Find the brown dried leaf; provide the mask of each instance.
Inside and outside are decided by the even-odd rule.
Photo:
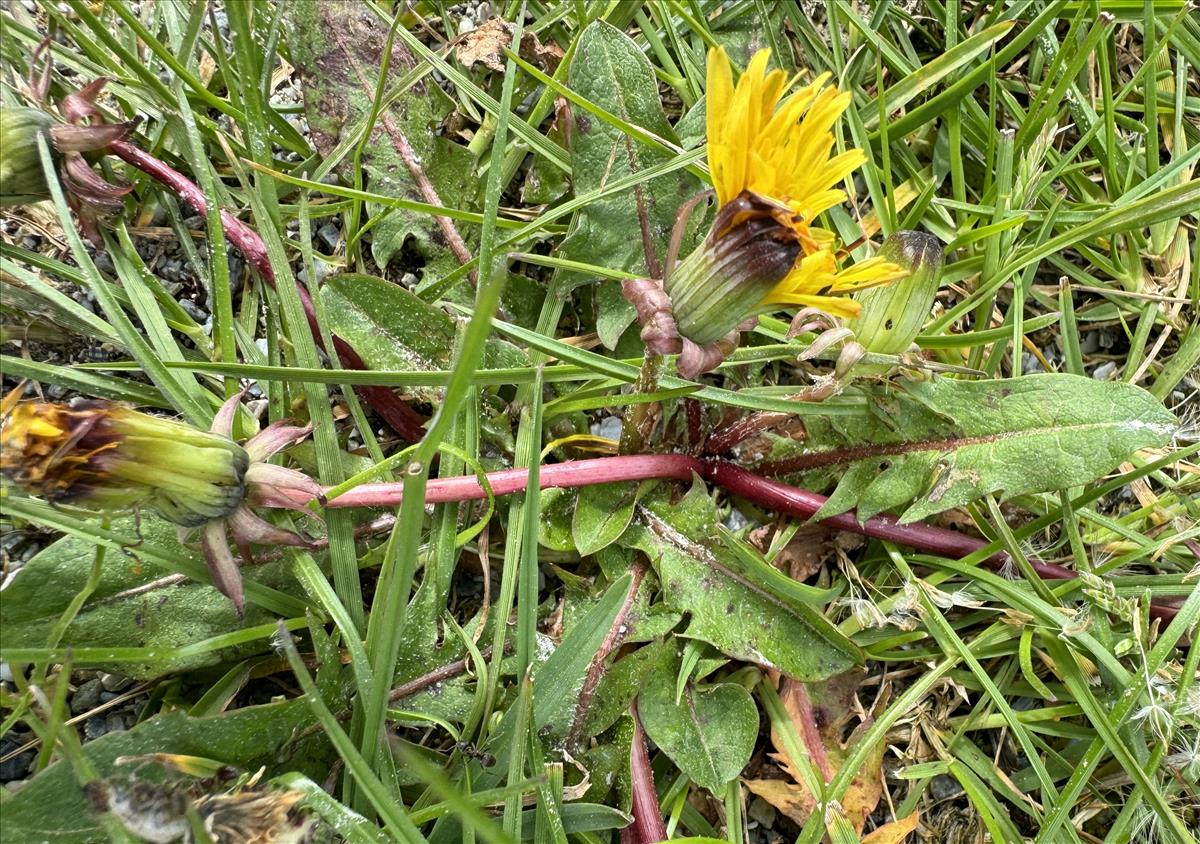
[[[504,72],[505,65],[504,49],[512,45],[512,26],[500,18],[492,18],[477,28],[463,35],[457,44],[456,53],[459,62],[469,70],[479,63],[496,72]],[[553,72],[563,57],[563,51],[555,44],[543,45],[534,33],[526,32],[522,34],[520,53],[522,59],[540,65],[548,72]]]
[[[844,743],[842,735],[855,710],[854,696],[866,673],[860,670],[853,670],[835,676],[822,683],[806,684],[786,678],[780,686],[780,696],[798,734],[809,752],[809,761],[828,783],[835,777],[849,754],[871,726],[869,720],[859,724]],[[803,817],[797,822],[804,823],[817,801],[803,783],[797,762],[788,756],[780,734],[772,729],[772,742],[777,752],[771,755],[794,781],[757,781],[759,790],[747,783],[751,790],[794,819],[793,812]],[[859,834],[882,796],[882,758],[885,745],[881,742],[874,747],[846,790],[841,802],[844,813]],[[762,782],[783,784],[763,786]]]
[[[801,827],[806,822],[815,807],[816,803],[809,791],[800,784],[781,779],[765,779],[763,780],[743,780],[744,785],[754,794],[760,797]]]
[[[793,579],[799,581],[804,581],[821,570],[828,548],[829,529],[818,525],[805,525],[798,530],[783,548],[779,550],[772,560],[773,565]],[[764,553],[769,550],[775,531],[771,525],[763,525],[751,531],[749,539],[754,546]]]
[[[862,839],[861,844],[900,844],[905,841],[910,833],[916,830],[919,820],[919,812],[915,811],[906,817],[889,823],[876,829]]]

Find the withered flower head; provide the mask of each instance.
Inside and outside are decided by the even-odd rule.
[[[201,784],[151,781],[137,778],[119,777],[91,782],[84,787],[89,806],[95,814],[111,813],[128,831],[149,842],[189,842],[194,840],[188,814],[191,809],[202,823],[209,840],[217,844],[297,844],[307,840],[316,819],[299,806],[306,796],[304,792],[292,789],[285,790],[259,786],[236,788],[228,792],[204,793],[198,788]]]
[[[16,405],[0,430],[0,468],[9,479],[51,502],[76,504],[98,510],[121,510],[137,505],[150,505],[173,523],[191,527],[232,514],[245,497],[245,476],[250,462],[246,451],[228,438],[195,429],[183,423],[144,414],[119,405],[98,401],[86,401],[70,405],[28,402]]]
[[[0,108],[0,207],[40,201],[51,197],[38,149],[38,139],[43,138],[49,143],[68,204],[77,212],[85,234],[94,242],[99,242],[98,220],[121,211],[123,198],[133,186],[111,184],[97,174],[84,154],[102,151],[115,141],[125,139],[136,125],[136,121],[107,124],[93,102],[108,80],[101,78],[64,98],[60,108],[65,123],[59,122],[46,112],[33,108]]]
[[[714,367],[734,348],[745,321],[782,304],[815,307],[832,315],[850,317],[858,312],[858,304],[845,294],[900,278],[905,271],[881,256],[844,268],[839,265],[833,233],[815,226],[816,217],[845,198],[838,185],[866,160],[858,149],[831,156],[835,141],[832,128],[850,103],[850,95],[827,86],[828,73],[785,96],[794,83],[781,71],[767,71],[769,50],[757,52],[735,86],[725,50],[718,48],[708,53],[707,124],[708,162],[717,202],[717,214],[707,238],[693,253],[669,270],[661,285],[643,280],[625,284],[625,294],[638,309],[644,340],[655,353],[680,353],[678,369],[686,377],[694,377]]]
[[[265,462],[282,448],[307,436],[310,429],[275,422],[240,446],[229,437],[240,394],[228,400],[217,414],[211,431],[202,431],[184,423],[145,414],[109,402],[87,401],[72,404],[28,402],[17,404],[15,391],[5,402],[5,420],[0,428],[0,470],[6,478],[49,501],[111,512],[149,505],[185,532],[198,527],[200,546],[215,587],[231,600],[240,616],[244,609],[244,592],[240,571],[229,545],[230,535],[244,562],[252,562],[251,544],[304,547],[311,544],[306,538],[274,525],[255,514],[250,506],[289,508],[314,516],[307,504],[323,500],[321,487],[304,473]]]

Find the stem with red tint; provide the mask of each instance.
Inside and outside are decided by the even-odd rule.
[[[663,822],[653,775],[646,748],[644,734],[635,704],[630,705],[630,714],[633,719],[635,732],[631,743],[630,760],[632,803],[631,807],[632,823],[621,831],[621,844],[653,844],[667,840],[667,833]]]
[[[108,151],[132,166],[146,173],[173,192],[178,198],[201,214],[207,213],[207,202],[203,192],[195,183],[159,159],[127,141],[115,141],[108,146]],[[401,436],[411,443],[422,438],[424,420],[388,388],[377,386],[357,386],[354,390]],[[254,230],[226,209],[221,209],[220,214],[226,237],[241,251],[247,262],[265,282],[274,287],[277,282],[263,240]],[[325,349],[312,300],[307,289],[297,282],[296,289],[314,340]],[[342,365],[347,369],[364,370],[368,367],[358,354],[340,337],[332,336],[334,349]]]
[[[571,488],[597,484],[655,479],[686,481],[695,475],[763,508],[808,520],[827,502],[826,496],[759,476],[725,460],[698,458],[682,454],[638,454],[581,460],[541,466],[539,473],[539,488]],[[860,522],[853,511],[820,520],[827,527],[905,545],[924,552],[952,558],[967,557],[989,544],[983,539],[924,524],[903,524],[894,516],[880,514]],[[325,503],[328,508],[398,507],[402,497],[402,483],[378,483],[360,485]],[[489,493],[475,475],[429,480],[425,502],[430,504],[487,498]],[[530,473],[525,469],[507,469],[486,474],[492,495],[499,496],[525,491]],[[1078,576],[1073,569],[1031,558],[1030,563],[1039,576],[1051,580],[1069,580]],[[996,552],[980,562],[989,569],[1000,570],[1011,560],[1006,552]],[[1150,614],[1169,622],[1177,613],[1176,607],[1151,603]]]

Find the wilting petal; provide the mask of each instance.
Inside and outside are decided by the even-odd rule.
[[[306,506],[314,501],[324,502],[323,488],[310,477],[299,471],[266,463],[252,463],[246,474],[249,503],[258,506],[293,509],[309,515],[317,515]]]
[[[52,141],[55,149],[63,153],[92,151],[103,149],[116,141],[122,140],[130,134],[139,121],[134,120],[121,123],[85,126],[81,125],[55,125],[50,131]]]
[[[790,323],[786,336],[790,340],[802,333],[817,329],[824,331],[837,327],[837,322],[828,314],[816,307],[806,307],[797,312]]]
[[[246,391],[242,389],[223,403],[215,415],[209,430],[213,433],[232,438],[232,427],[238,406]]]
[[[674,354],[679,352],[681,339],[672,311],[671,301],[663,289],[662,282],[654,279],[627,279],[622,282],[622,294],[636,308],[639,323],[642,327],[641,338],[649,349],[659,354]]]
[[[32,96],[38,105],[45,104],[49,91],[52,77],[53,63],[49,50],[53,40],[53,36],[46,36],[38,45],[33,54],[30,62],[29,85]],[[42,59],[45,54],[46,60],[39,73],[37,68]]]
[[[244,447],[250,456],[252,462],[258,463],[266,460],[287,446],[302,440],[312,431],[312,426],[290,426],[281,420],[268,426],[246,442]]]
[[[77,153],[65,155],[62,170],[63,182],[70,194],[88,209],[102,213],[116,213],[124,208],[120,198],[132,190],[132,185],[118,186],[107,182],[96,173],[82,156]]]
[[[214,586],[217,590],[230,599],[239,618],[244,615],[244,590],[239,567],[229,547],[226,532],[226,522],[222,520],[213,520],[202,526],[200,532],[201,549]]]
[[[254,544],[263,545],[282,545],[294,547],[310,547],[312,543],[296,533],[284,529],[270,523],[259,517],[245,507],[241,507],[228,518],[235,543],[240,548],[244,545]]]
[[[838,327],[821,332],[806,349],[798,356],[798,360],[805,361],[815,358],[832,346],[853,336],[853,332],[849,329],[844,327]]]
[[[70,123],[78,123],[88,118],[101,116],[93,102],[107,83],[108,79],[104,77],[100,77],[77,91],[66,96],[61,103],[60,109],[65,119]]]
[[[740,338],[740,331],[735,329],[718,340],[702,345],[698,345],[685,338],[682,344],[682,351],[677,363],[677,369],[681,377],[691,379],[714,369],[736,349]]]

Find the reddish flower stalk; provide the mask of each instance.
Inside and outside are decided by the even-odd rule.
[[[631,809],[632,823],[621,830],[621,844],[652,844],[667,840],[666,828],[663,822],[652,771],[646,747],[644,734],[635,705],[630,705],[630,713],[634,723],[634,736],[631,744],[630,764],[632,802]]]
[[[608,457],[542,465],[539,474],[540,488],[569,488],[605,483],[654,479],[686,481],[695,475],[761,507],[809,520],[826,503],[826,496],[759,476],[725,460],[699,458],[682,454],[645,454]],[[924,524],[901,524],[895,516],[879,515],[860,522],[852,511],[820,520],[827,527],[905,545],[920,551],[956,559],[968,556],[989,544],[983,539]],[[398,506],[402,498],[402,485],[398,483],[363,484],[327,501],[326,507],[334,508]],[[488,498],[488,494],[475,475],[429,480],[426,492],[426,504]],[[527,469],[507,469],[486,474],[493,495],[500,496],[524,491],[528,483]],[[1075,579],[1075,570],[1032,558],[1029,562],[1040,577],[1051,580]],[[990,570],[1001,570],[1011,559],[1006,552],[998,552],[981,561]],[[1168,622],[1177,614],[1177,608],[1160,604],[1151,604],[1150,615]]]
[[[203,192],[195,183],[156,157],[126,141],[115,141],[106,149],[132,166],[146,173],[173,192],[177,197],[203,215],[207,211],[207,202]],[[388,388],[379,386],[356,386],[355,390],[400,436],[410,442],[418,441],[423,435],[423,419]],[[226,209],[221,209],[220,213],[226,237],[235,246],[264,281],[274,287],[276,280],[264,242],[254,230]],[[363,370],[368,368],[362,359],[346,341],[334,335],[332,339],[334,349],[343,366],[348,369]],[[313,337],[320,346],[324,346],[313,303],[307,289],[297,282],[296,289]]]

